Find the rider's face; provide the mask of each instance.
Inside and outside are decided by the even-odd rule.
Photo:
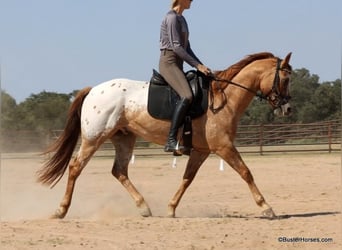
[[[184,9],[189,9],[191,5],[192,0],[181,0],[180,2],[183,6]]]

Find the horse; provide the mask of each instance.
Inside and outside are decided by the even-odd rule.
[[[128,174],[128,167],[137,137],[141,137],[147,141],[162,145],[165,143],[171,122],[153,118],[147,111],[148,82],[125,79],[114,79],[92,87],[86,87],[78,92],[69,109],[66,124],[64,130],[60,136],[45,152],[50,156],[37,172],[37,182],[54,187],[69,168],[66,189],[59,207],[51,217],[61,219],[65,217],[70,206],[75,185],[77,179],[93,155],[104,141],[111,140],[115,150],[115,158],[111,173],[119,181],[132,197],[141,216],[147,217],[152,215],[149,205],[131,181]],[[262,208],[262,215],[267,218],[275,218],[275,213],[259,190],[254,180],[251,172],[244,162],[234,144],[239,120],[243,113],[258,92],[278,114],[285,116],[291,113],[289,89],[289,84],[292,67],[289,63],[292,53],[287,54],[286,59],[281,59],[268,52],[262,52],[247,56],[223,71],[216,71],[210,84],[210,108],[201,116],[193,120],[193,145],[180,186],[168,204],[167,217],[175,217],[177,207],[183,195],[194,179],[199,169],[208,156],[213,153],[220,157],[232,167],[247,184],[257,205]],[[73,158],[73,152],[80,136],[81,140],[80,148]]]

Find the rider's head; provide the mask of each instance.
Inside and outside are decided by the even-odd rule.
[[[192,0],[172,0],[171,9],[173,9],[177,7],[182,7],[184,9],[189,9],[191,4]]]

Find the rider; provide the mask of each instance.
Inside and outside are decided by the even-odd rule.
[[[167,13],[161,24],[160,39],[160,48],[161,52],[159,64],[159,69],[160,73],[164,78],[177,93],[180,97],[180,99],[177,103],[172,117],[170,130],[164,150],[166,152],[174,152],[183,149],[177,146],[177,137],[178,129],[182,124],[189,107],[192,101],[192,93],[184,74],[183,69],[183,63],[184,61],[204,74],[207,75],[211,74],[211,70],[209,68],[202,64],[192,50],[188,39],[189,35],[188,26],[186,20],[182,14],[185,9],[189,9],[191,4],[192,0],[172,0],[171,10]]]

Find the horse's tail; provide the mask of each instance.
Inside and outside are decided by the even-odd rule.
[[[62,177],[68,165],[71,158],[79,137],[81,129],[81,123],[80,118],[81,114],[81,110],[84,99],[87,96],[91,89],[90,86],[79,91],[69,109],[68,114],[67,121],[64,130],[57,140],[51,145],[49,147],[43,154],[53,153],[52,157],[46,161],[42,168],[37,172],[38,178],[38,182],[48,185],[52,187],[56,185]]]

